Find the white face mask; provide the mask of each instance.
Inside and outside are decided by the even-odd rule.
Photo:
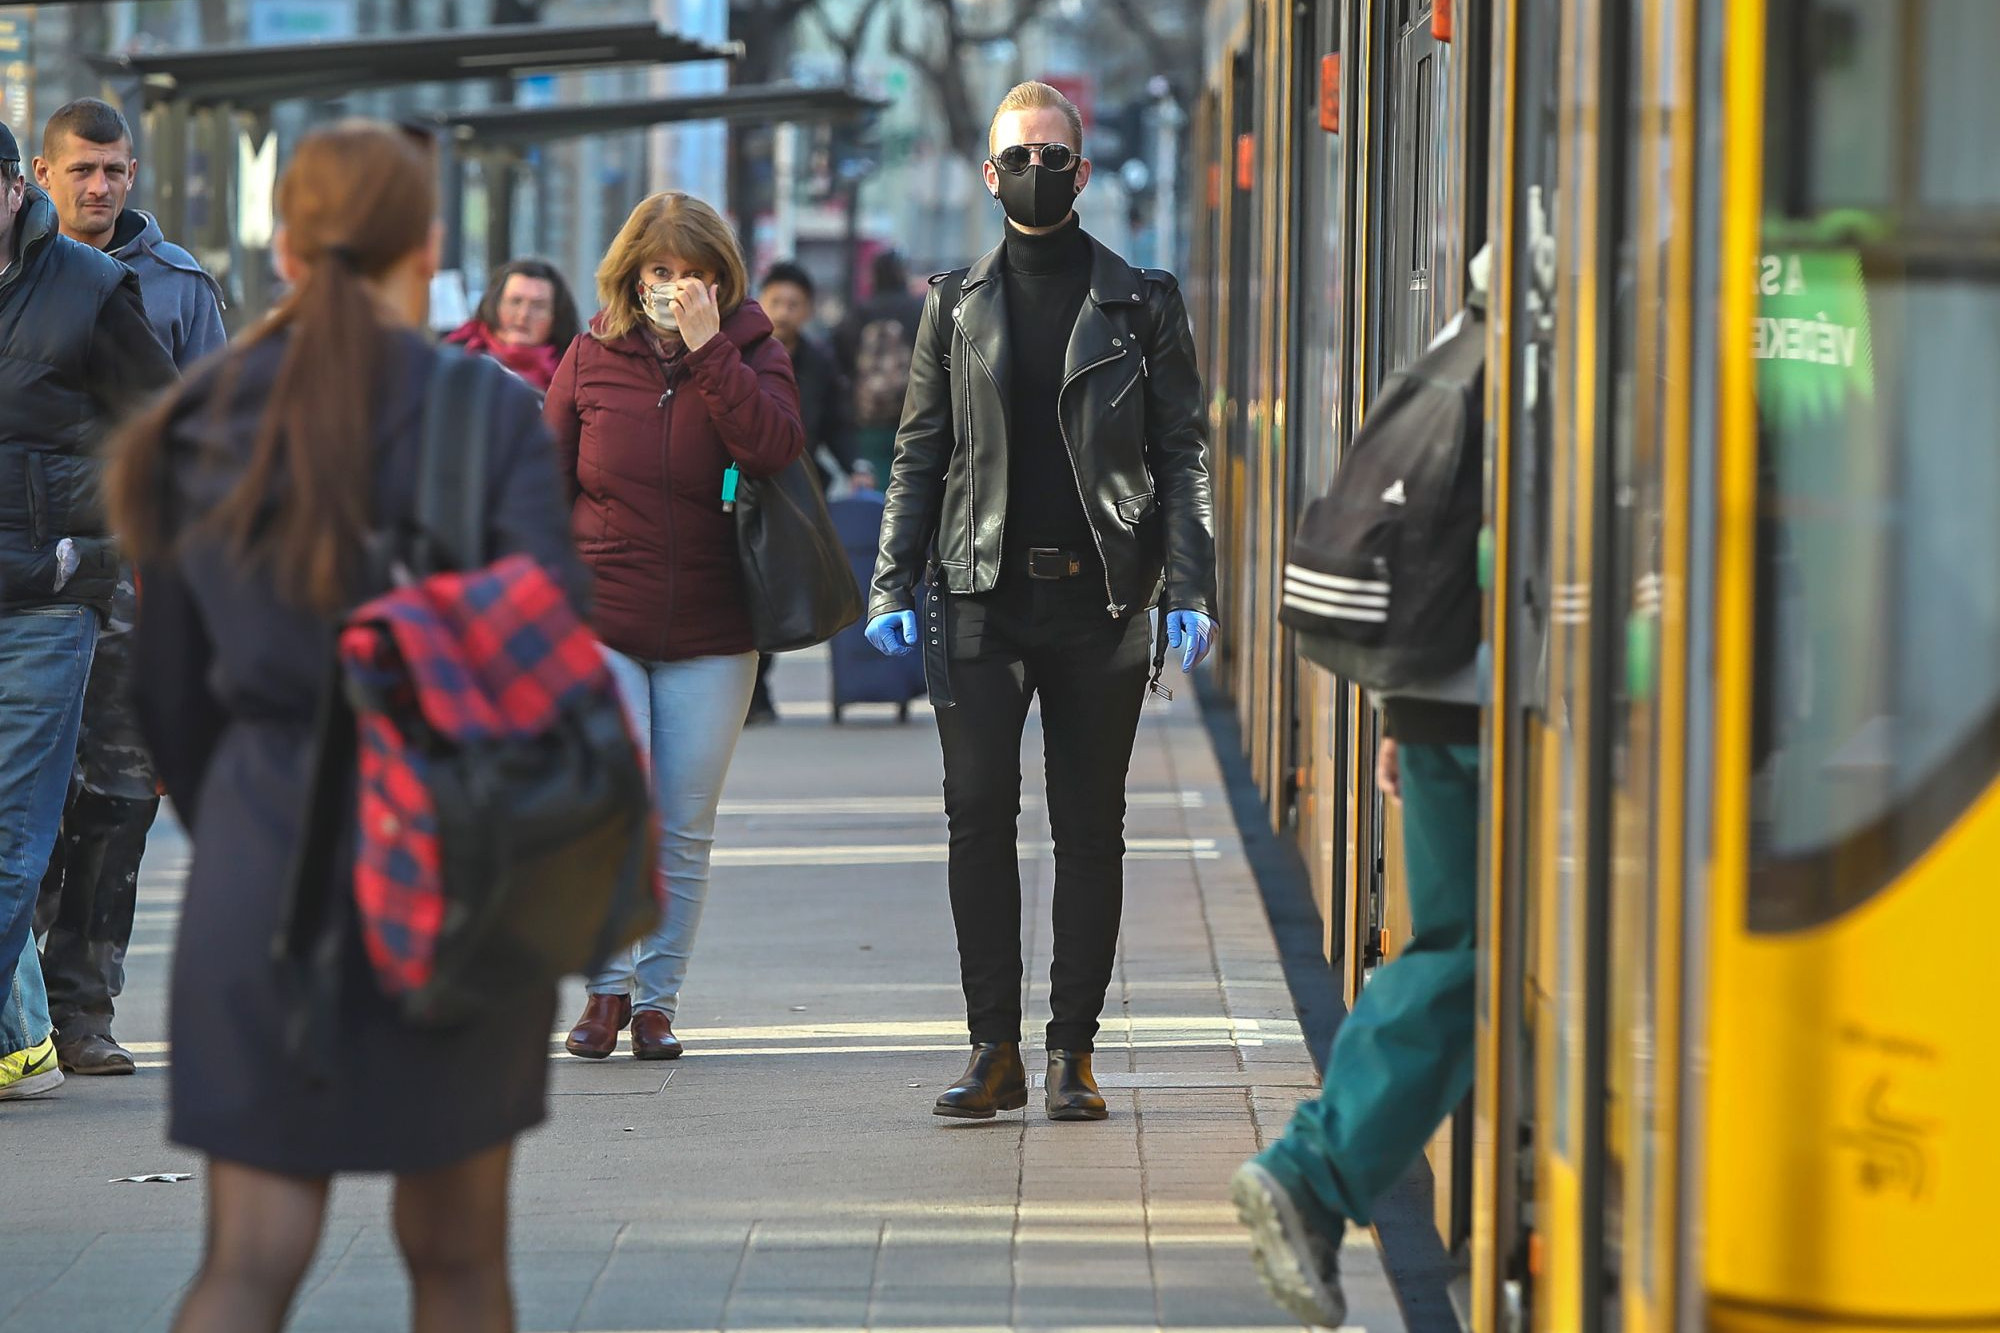
[[[679,282],[670,281],[648,285],[644,311],[652,324],[661,331],[673,332],[678,330],[678,321],[671,304],[678,293]]]

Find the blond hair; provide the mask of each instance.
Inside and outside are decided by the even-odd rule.
[[[1068,123],[1074,142],[1072,146],[1080,153],[1082,149],[1083,131],[1082,115],[1076,105],[1058,89],[1044,82],[1028,81],[1015,86],[1002,99],[989,126],[989,152],[997,151],[997,128],[999,119],[1010,112],[1052,109],[1061,111]]]
[[[734,231],[712,206],[684,192],[666,191],[647,198],[635,208],[613,242],[596,273],[597,293],[603,309],[596,332],[603,339],[617,339],[639,327],[644,317],[637,294],[639,272],[650,259],[666,253],[712,273],[718,288],[717,305],[724,319],[741,306],[750,288],[747,269]]]

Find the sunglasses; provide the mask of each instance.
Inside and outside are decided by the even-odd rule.
[[[1065,144],[1058,142],[1011,145],[989,158],[996,167],[1013,175],[1023,174],[1035,161],[1038,152],[1040,165],[1051,171],[1060,172],[1071,169],[1078,159],[1077,153]]]

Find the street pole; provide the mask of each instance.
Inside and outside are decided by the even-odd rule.
[[[774,127],[774,175],[773,244],[775,258],[786,260],[795,259],[797,249],[797,182],[800,127],[791,123],[783,123]]]
[[[1179,104],[1170,97],[1163,97],[1156,103],[1155,180],[1155,205],[1156,255],[1162,268],[1173,270],[1179,265],[1178,238],[1176,232],[1180,201],[1178,197],[1179,131],[1185,119]]]
[[[861,179],[857,176],[845,183],[846,212],[843,254],[845,267],[844,293],[849,311],[858,307],[860,270],[858,259],[860,232],[860,203]]]

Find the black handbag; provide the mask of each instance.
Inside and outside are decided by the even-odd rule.
[[[784,652],[822,644],[860,619],[864,606],[844,548],[830,517],[810,458],[803,456],[774,476],[766,478],[741,477],[734,498],[739,560],[754,643],[760,653]]]

